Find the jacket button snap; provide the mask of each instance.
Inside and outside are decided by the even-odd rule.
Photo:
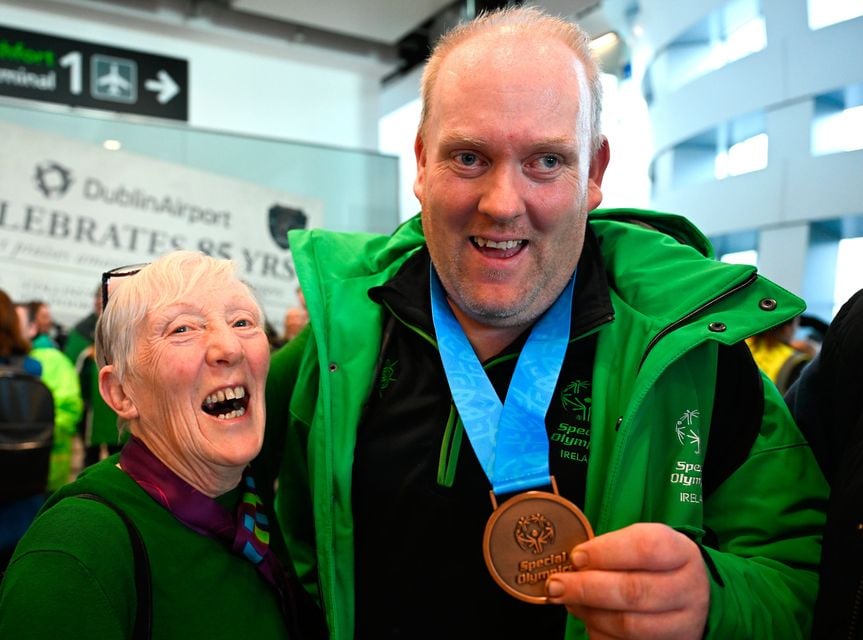
[[[771,311],[777,309],[777,300],[770,298],[763,298],[759,303],[759,309],[766,311]]]
[[[334,363],[330,363],[328,367],[329,372],[332,373],[336,372],[338,368],[338,365]]]
[[[713,332],[724,332],[727,328],[726,324],[721,322],[712,322],[708,325],[708,329]]]

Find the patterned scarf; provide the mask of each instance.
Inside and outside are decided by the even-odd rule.
[[[269,547],[269,521],[263,510],[263,505],[256,492],[254,480],[247,467],[243,475],[243,490],[235,516],[213,499],[199,491],[177,475],[152,453],[140,439],[131,435],[120,455],[120,467],[147,493],[182,523],[197,533],[223,541],[233,552],[246,558],[255,566],[262,577],[277,593],[281,608],[290,628],[305,627],[305,631],[291,637],[320,637],[317,632],[323,623],[318,613],[309,613],[308,596],[298,585],[293,585],[280,561]]]

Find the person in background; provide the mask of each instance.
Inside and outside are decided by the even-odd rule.
[[[812,353],[808,351],[803,351],[791,345],[799,324],[799,315],[778,325],[767,329],[747,339],[746,343],[749,347],[757,365],[776,385],[780,392],[784,394],[799,376],[803,368],[812,358]]]
[[[73,362],[78,373],[85,408],[83,416],[78,425],[78,432],[83,444],[84,452],[83,466],[89,466],[109,455],[120,452],[120,436],[116,428],[117,417],[99,393],[98,380],[98,368],[95,363],[94,344],[96,323],[101,312],[102,289],[100,285],[96,290],[93,300],[93,308],[90,314],[77,323],[69,333],[64,352]]]
[[[805,313],[798,316],[798,329],[791,341],[790,345],[797,350],[807,354],[813,359],[819,352],[822,344],[829,324],[815,315]]]
[[[304,295],[299,285],[296,290],[298,305],[287,309],[284,319],[284,342],[288,342],[296,337],[305,327],[309,321],[309,317]]]
[[[35,516],[45,499],[47,490],[47,471],[41,478],[37,469],[30,478],[11,477],[10,469],[17,469],[22,466],[32,469],[37,461],[41,463],[47,461],[42,455],[43,451],[31,453],[19,464],[18,452],[14,448],[18,434],[4,431],[11,428],[16,430],[20,428],[17,418],[22,414],[32,415],[32,406],[13,407],[7,412],[5,402],[10,402],[9,392],[3,383],[7,372],[15,372],[37,377],[42,376],[42,363],[30,356],[31,344],[22,330],[18,309],[13,303],[6,292],[0,289],[0,384],[2,395],[0,402],[0,420],[5,422],[13,413],[13,424],[2,424],[4,430],[0,442],[0,455],[3,459],[0,468],[4,481],[15,485],[2,487],[3,497],[0,501],[0,574],[4,570],[15,546]],[[23,401],[19,398],[14,398],[16,404]],[[8,456],[16,456],[14,463]]]
[[[819,353],[788,391],[785,398],[799,426],[811,444],[814,453],[831,487],[820,569],[820,585],[815,610],[812,636],[815,640],[838,638],[863,638],[863,537],[860,532],[863,519],[863,381],[860,368],[863,361],[863,289],[846,301],[826,330]]]
[[[292,230],[289,242],[310,315],[309,327],[274,355],[268,382],[268,440],[260,467],[278,475],[277,513],[302,581],[322,600],[334,640],[361,638],[805,638],[815,595],[827,486],[779,392],[759,373],[743,340],[802,311],[802,301],[745,266],[719,263],[704,235],[679,216],[628,209],[597,211],[611,150],[600,130],[601,84],[587,36],[578,26],[532,7],[508,7],[457,27],[439,40],[424,70],[415,187],[423,211],[389,236]],[[560,506],[576,535],[564,535],[544,507],[515,518],[490,541],[485,535],[522,504],[535,505],[537,494]],[[486,566],[504,562],[515,554],[507,588]],[[538,555],[556,535],[573,542],[554,555]],[[581,522],[576,506],[584,512],[595,536]]]
[[[51,454],[48,490],[55,491],[70,481],[73,467],[73,443],[78,424],[84,412],[84,405],[77,372],[71,361],[43,334],[39,334],[39,327],[35,320],[37,315],[32,313],[37,307],[31,304],[16,305],[20,325],[26,338],[32,341],[33,346],[28,355],[39,362],[42,368],[41,379],[50,390],[54,399],[55,413],[54,437]]]
[[[289,639],[322,637],[317,609],[269,548],[268,520],[246,467],[262,446],[265,416],[264,387],[271,353],[262,327],[263,313],[247,286],[238,279],[232,262],[181,250],[167,255],[140,270],[109,273],[110,297],[95,329],[100,391],[131,435],[122,452],[92,466],[50,498],[18,545],[0,587],[0,637],[37,639],[80,638],[118,639],[142,636],[157,638],[226,638]]]
[[[59,341],[55,337],[56,326],[53,320],[50,308],[46,302],[35,300],[23,304],[26,308],[29,323],[33,325],[35,331],[35,335],[31,341],[34,348],[46,347],[61,348]]]

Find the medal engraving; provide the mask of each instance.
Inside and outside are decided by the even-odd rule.
[[[569,557],[570,552],[576,545],[593,537],[591,526],[582,512],[575,505],[556,494],[540,491],[529,491],[512,497],[493,512],[486,526],[483,544],[485,561],[492,577],[507,593],[523,601],[538,604],[548,603],[545,593],[545,580],[554,573],[573,570]]]

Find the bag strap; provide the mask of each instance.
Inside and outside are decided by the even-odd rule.
[[[75,496],[99,502],[110,508],[120,517],[127,529],[130,539],[133,553],[135,584],[137,596],[137,608],[132,640],[150,640],[152,631],[152,582],[148,555],[140,532],[128,516],[117,506],[102,496],[90,493],[82,493]]]

